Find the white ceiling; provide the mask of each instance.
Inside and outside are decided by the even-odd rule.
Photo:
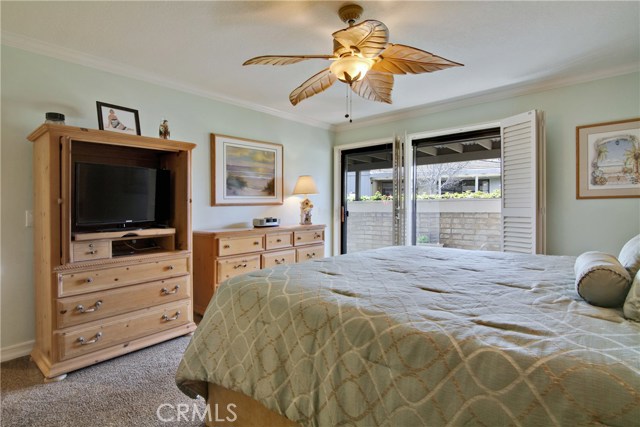
[[[332,32],[345,27],[337,15],[337,9],[350,2],[332,1],[232,1],[198,2],[174,1],[152,2],[21,2],[1,1],[2,43],[23,47],[213,97],[319,125],[344,123],[346,87],[339,82],[326,91],[294,106],[289,103],[288,95],[294,88],[327,65],[327,61],[313,60],[287,66],[241,66],[246,59],[264,54],[332,54]],[[640,2],[549,2],[477,2],[357,1],[364,9],[362,19],[377,19],[389,26],[391,42],[410,45],[466,65],[429,74],[396,76],[392,105],[368,101],[355,96],[353,103],[354,124],[365,118],[472,96],[500,89],[581,80],[630,72],[640,68]]]

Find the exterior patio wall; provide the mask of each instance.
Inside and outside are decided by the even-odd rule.
[[[430,243],[440,243],[447,247],[471,249],[500,250],[500,199],[458,199],[456,200],[425,200],[417,202],[417,236],[427,236]],[[392,209],[391,202],[385,201],[349,202],[348,235],[348,253],[392,245]]]

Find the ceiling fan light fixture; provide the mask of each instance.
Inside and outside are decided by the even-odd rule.
[[[451,67],[464,65],[407,45],[389,43],[389,30],[385,24],[376,20],[366,20],[356,24],[362,12],[362,6],[347,4],[339,9],[339,17],[350,26],[333,33],[333,53],[329,55],[267,55],[255,57],[245,61],[243,65],[288,65],[312,59],[320,59],[331,61],[329,66],[316,73],[301,84],[289,94],[290,103],[295,106],[300,102],[326,90],[339,80],[347,84],[347,102],[348,110],[347,117],[351,118],[350,109],[352,92],[368,100],[391,104],[391,94],[394,82],[394,75],[429,73]]]
[[[334,61],[330,66],[330,71],[335,75],[337,79],[345,83],[350,84],[363,79],[375,62],[371,59],[365,58],[355,55],[351,55],[342,57]]]

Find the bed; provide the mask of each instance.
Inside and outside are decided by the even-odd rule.
[[[606,309],[587,304],[575,293],[574,257],[528,255],[425,247],[391,247],[258,271],[224,282],[212,300],[183,357],[176,378],[179,389],[193,397],[200,395],[221,411],[217,425],[394,426],[487,425],[608,425],[631,426],[640,423],[640,323],[625,320],[621,309]],[[223,416],[225,408],[232,409],[232,416]]]

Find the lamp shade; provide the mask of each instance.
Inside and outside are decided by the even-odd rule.
[[[313,179],[310,175],[303,175],[298,178],[296,183],[292,194],[296,195],[303,194],[305,195],[310,194],[317,194],[318,192],[317,187]]]

